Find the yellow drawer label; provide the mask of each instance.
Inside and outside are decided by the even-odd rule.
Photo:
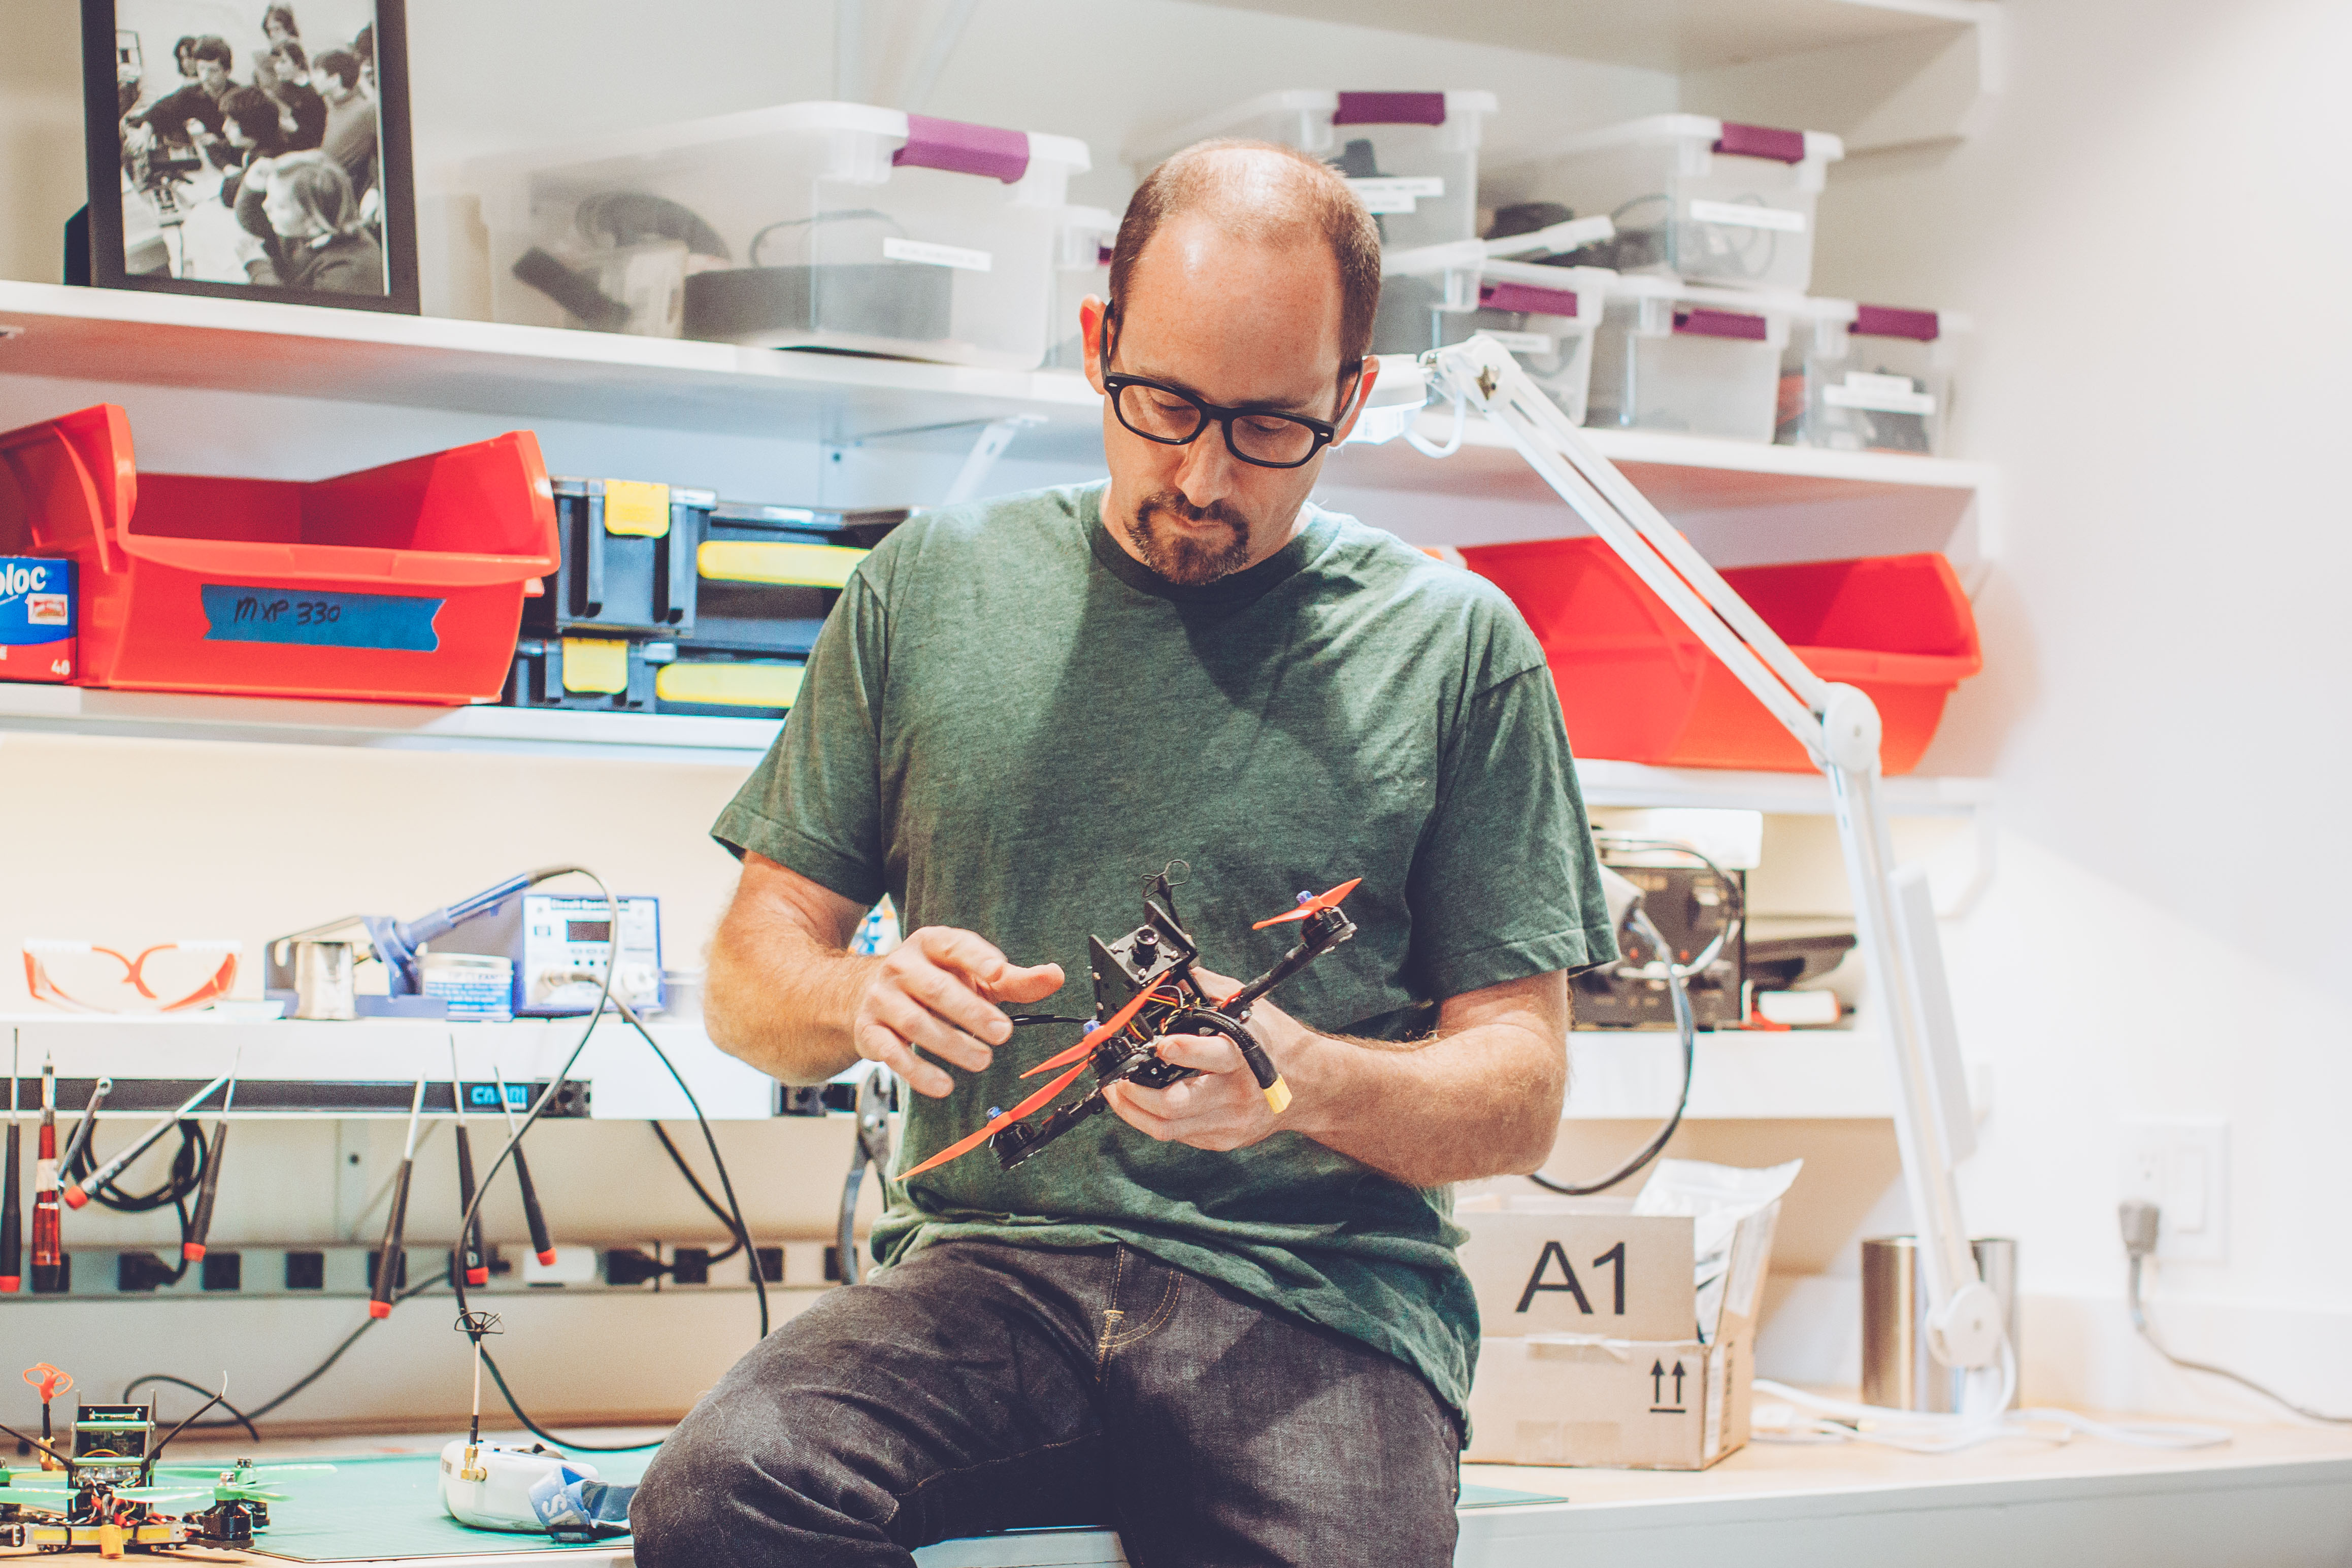
[[[609,479],[604,481],[604,527],[608,535],[659,538],[667,536],[670,526],[669,487],[664,484]]]
[[[774,663],[699,663],[679,662],[661,666],[656,674],[656,695],[667,701],[701,705],[773,708],[792,706],[802,684],[803,671],[800,665]]]
[[[617,694],[626,690],[628,668],[626,642],[618,640],[566,638],[562,641],[562,685],[564,690],[576,693]]]
[[[834,589],[845,588],[857,565],[870,553],[864,549],[802,543],[735,540],[717,540],[701,543],[697,555],[698,572],[704,578],[718,580]]]

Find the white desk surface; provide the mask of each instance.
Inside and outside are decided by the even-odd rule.
[[[1568,1498],[1567,1504],[1472,1509],[1465,1513],[1457,1568],[1816,1568],[1850,1562],[1912,1568],[2052,1568],[2112,1563],[2143,1568],[2352,1563],[2352,1430],[2242,1426],[2227,1447],[2189,1451],[2142,1449],[2082,1437],[2064,1446],[2011,1440],[1950,1456],[1917,1456],[1861,1445],[1752,1444],[1705,1473],[1465,1466],[1467,1483]],[[1074,1530],[948,1543],[919,1553],[923,1568],[1070,1568],[1126,1563],[1111,1535]],[[247,1454],[275,1458],[437,1451],[446,1434],[276,1439],[259,1444],[175,1445],[175,1458]],[[606,1549],[427,1559],[440,1568],[536,1568],[630,1563],[625,1541]],[[285,1560],[207,1553],[211,1560],[270,1563]]]

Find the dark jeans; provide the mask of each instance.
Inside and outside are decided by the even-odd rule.
[[[1246,1297],[1121,1246],[1055,1252],[971,1240],[928,1248],[861,1287],[835,1291],[762,1341],[688,1415],[646,1471],[630,1511],[639,1567],[908,1565],[915,1546],[1011,1527],[1088,1524],[1115,1528],[1137,1567],[1379,1563],[1385,1568],[1440,1568],[1453,1562],[1460,1437],[1454,1416],[1412,1368],[1359,1342],[1271,1312]]]

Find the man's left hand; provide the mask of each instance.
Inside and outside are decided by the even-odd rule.
[[[1279,1116],[1274,1113],[1237,1047],[1218,1034],[1166,1036],[1157,1042],[1160,1058],[1173,1064],[1194,1069],[1200,1074],[1155,1091],[1127,1080],[1116,1082],[1106,1091],[1106,1100],[1121,1120],[1151,1137],[1218,1152],[1244,1148],[1296,1124],[1298,1105]],[[1246,1027],[1259,1038],[1274,1065],[1286,1076],[1312,1032],[1263,998],[1254,1005]],[[1213,999],[1238,992],[1241,983],[1196,966],[1193,972],[1202,991]]]

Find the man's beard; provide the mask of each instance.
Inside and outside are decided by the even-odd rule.
[[[1247,518],[1227,503],[1219,500],[1197,508],[1171,487],[1143,497],[1122,528],[1146,566],[1169,582],[1188,586],[1206,585],[1233,574],[1249,565],[1250,527]],[[1223,530],[1223,537],[1200,540],[1179,533],[1175,517],[1194,524],[1213,523]]]

